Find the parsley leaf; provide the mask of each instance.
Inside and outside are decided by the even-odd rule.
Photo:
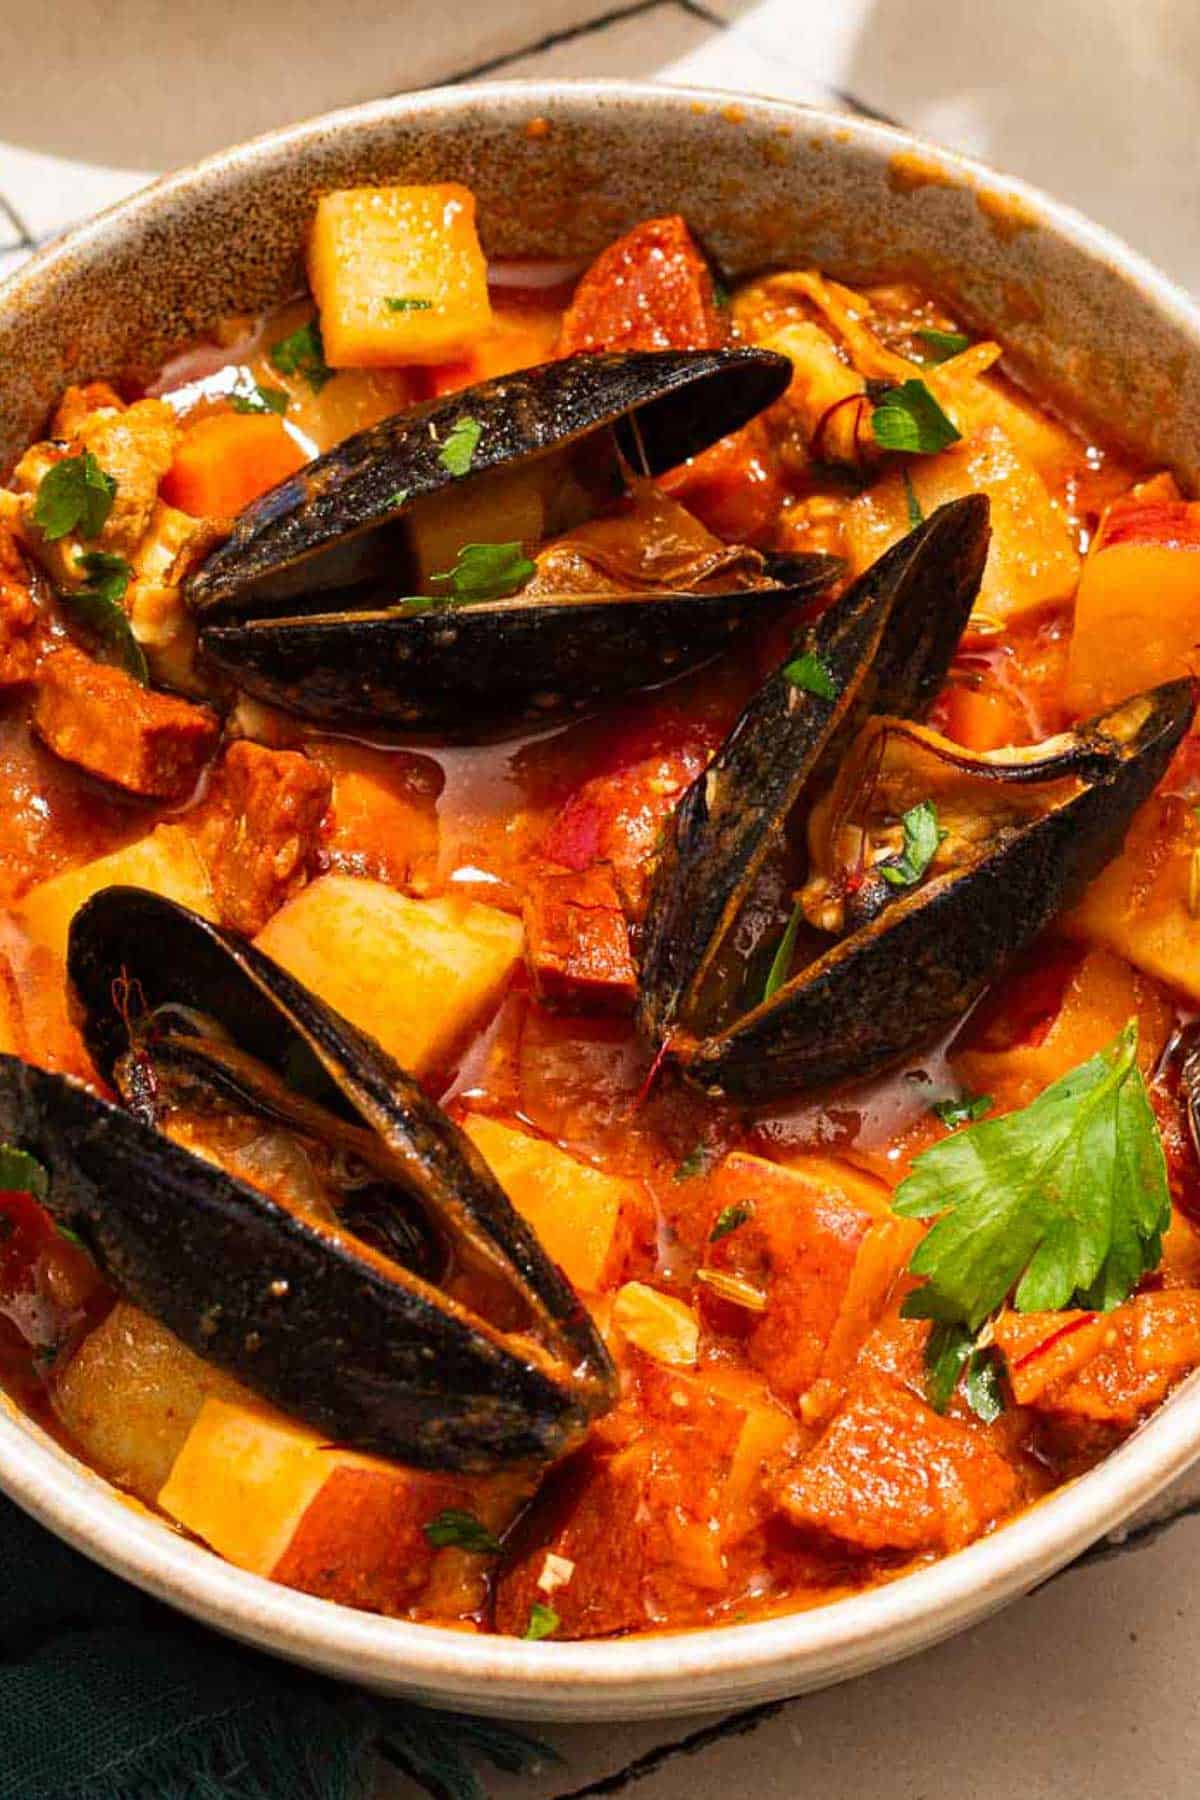
[[[143,686],[148,683],[149,673],[144,654],[134,635],[122,602],[133,573],[131,566],[123,557],[107,552],[86,552],[80,559],[80,566],[89,578],[84,585],[73,591],[59,590],[59,603],[111,653],[114,661]]]
[[[747,1203],[742,1205],[728,1205],[719,1212],[709,1237],[709,1243],[716,1243],[747,1222],[753,1217],[753,1206]]]
[[[710,1153],[701,1140],[677,1166],[673,1174],[673,1180],[678,1183],[706,1174],[710,1165]]]
[[[409,489],[404,488],[396,490],[385,503],[389,509],[400,509],[408,500]]]
[[[908,521],[910,529],[915,529],[925,521],[925,515],[914,489],[912,481],[907,469],[902,472],[903,483],[905,490]]]
[[[763,1002],[768,1001],[789,977],[799,928],[803,916],[801,904],[797,902],[775,953],[764,985],[762,997]]]
[[[966,1092],[931,1103],[930,1109],[943,1124],[951,1129],[977,1121],[986,1115],[993,1105],[993,1097],[989,1095],[971,1095]]]
[[[40,1200],[46,1196],[49,1184],[46,1170],[31,1154],[4,1144],[0,1149],[0,1191],[27,1193]]]
[[[961,1323],[937,1321],[931,1327],[925,1349],[925,1396],[929,1405],[939,1414],[946,1411],[973,1348],[974,1333]]]
[[[274,367],[284,376],[301,376],[315,393],[319,393],[335,373],[326,362],[322,337],[319,322],[314,318],[271,346],[269,356]]]
[[[386,296],[384,302],[388,311],[399,313],[414,311],[423,311],[432,309],[433,303],[430,299],[404,296]]]
[[[1015,1291],[1013,1303],[1019,1311],[1060,1310],[1073,1304],[1106,1311],[1121,1303],[1161,1258],[1161,1237],[1171,1218],[1164,1154],[1151,1105],[1136,1059],[1137,1021],[1131,1019],[1111,1045],[1054,1083],[1024,1109],[961,1129],[914,1159],[911,1172],[896,1191],[892,1206],[901,1217],[937,1219],[910,1258],[909,1272],[927,1278],[903,1303],[902,1313],[975,1329]]]
[[[932,1409],[939,1413],[945,1413],[965,1373],[965,1397],[972,1412],[985,1423],[993,1423],[1005,1409],[1001,1362],[994,1348],[978,1348],[975,1335],[965,1324],[936,1321],[931,1326],[925,1349],[925,1397]]]
[[[939,827],[936,807],[932,801],[922,801],[902,815],[903,847],[898,859],[877,865],[877,872],[893,887],[914,886],[925,873],[946,833]]]
[[[932,328],[918,328],[915,334],[932,354],[927,360],[936,363],[940,363],[970,348],[971,339],[966,334]]]
[[[872,427],[876,442],[885,450],[928,454],[937,452],[960,440],[961,434],[923,381],[913,378],[887,391],[876,404],[872,416]]]
[[[973,1350],[968,1363],[965,1390],[968,1406],[983,1423],[993,1423],[1005,1410],[1001,1360],[997,1351],[991,1348]]]
[[[822,698],[830,700],[837,698],[838,689],[831,671],[815,652],[807,651],[784,666],[783,675],[793,686]]]
[[[272,413],[283,416],[287,409],[289,397],[283,389],[256,383],[251,383],[247,388],[233,388],[226,397],[233,411],[244,414],[255,414]]]
[[[480,421],[469,415],[463,415],[455,423],[448,434],[439,454],[439,462],[453,476],[460,477],[466,475],[470,470],[473,458],[481,437],[483,428]]]
[[[117,490],[117,482],[102,469],[90,451],[85,450],[78,455],[65,458],[54,464],[40,480],[32,513],[33,521],[47,542],[57,541],[78,527],[81,538],[94,539],[102,529],[110,513]]]
[[[493,1555],[499,1553],[501,1546],[494,1534],[470,1511],[453,1508],[444,1508],[421,1528],[429,1542],[436,1547],[455,1547],[475,1553]]]
[[[441,598],[456,603],[483,602],[507,597],[525,585],[536,571],[534,562],[526,556],[521,541],[502,543],[468,543],[460,549],[453,569],[431,576],[431,584],[448,586],[449,593]]]
[[[539,1641],[556,1631],[560,1623],[560,1618],[553,1608],[540,1602],[534,1602],[531,1608],[528,1626],[522,1637],[527,1641]]]

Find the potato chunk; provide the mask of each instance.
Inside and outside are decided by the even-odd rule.
[[[65,957],[70,920],[81,905],[95,893],[110,885],[129,885],[147,889],[180,903],[209,918],[216,917],[208,877],[190,836],[181,826],[164,824],[130,845],[59,874],[29,890],[17,909],[20,922],[34,941]]]
[[[633,1223],[648,1204],[638,1184],[591,1167],[550,1143],[488,1117],[474,1115],[464,1121],[465,1130],[480,1151],[518,1211],[533,1228],[551,1259],[559,1264],[575,1288],[597,1294],[618,1277],[629,1244]]]
[[[132,1306],[121,1301],[85,1339],[53,1385],[54,1412],[94,1466],[148,1503],[154,1502],[208,1395],[233,1400],[249,1396],[237,1381],[195,1355],[165,1327]]]
[[[1200,935],[1195,924],[1197,858],[1200,841],[1191,807],[1178,796],[1161,793],[1151,797],[1135,817],[1122,850],[1089,886],[1081,902],[1061,922],[1068,933],[1112,950],[1148,974],[1178,988],[1193,1002],[1200,1001]]]
[[[423,1597],[443,1616],[472,1612],[482,1601],[488,1559],[455,1547],[436,1547],[423,1528],[444,1510],[469,1511],[486,1529],[497,1535],[507,1527],[532,1486],[528,1473],[468,1478],[428,1473],[337,1448],[318,1433],[251,1399],[241,1403],[215,1398],[204,1403],[157,1498],[159,1506],[236,1566],[341,1603],[392,1614],[408,1611]]]
[[[463,353],[492,326],[485,262],[475,227],[475,198],[468,189],[454,182],[423,186],[365,187],[330,192],[319,200],[308,249],[309,282],[319,308],[326,358],[334,368],[434,362]]]
[[[908,473],[917,499],[926,517],[942,504],[977,490],[989,495],[992,539],[975,612],[1006,624],[1048,602],[1064,600],[1074,592],[1080,565],[1066,523],[1039,476],[1022,461],[1001,429],[990,427],[936,456],[910,458]],[[854,574],[860,573],[909,530],[907,495],[900,473],[890,473],[849,504],[844,527]]]
[[[1067,703],[1076,713],[1093,714],[1158,683],[1193,673],[1200,624],[1200,504],[1132,498],[1114,503],[1084,566],[1077,594],[1067,678]]]
[[[414,901],[375,880],[330,873],[317,879],[275,914],[256,940],[257,945],[363,1030],[374,1036],[406,1068],[420,1074],[445,1067],[454,1051],[494,1008],[521,954],[523,933],[519,920],[496,909],[454,897]]]

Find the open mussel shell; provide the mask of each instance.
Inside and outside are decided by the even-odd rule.
[[[652,476],[674,467],[756,416],[785,390],[793,372],[787,359],[766,350],[744,349],[584,354],[512,373],[417,406],[352,435],[252,504],[185,585],[186,599],[197,614],[253,615],[282,596],[326,591],[367,578],[388,581],[387,534],[423,499],[453,488],[466,505],[472,486],[493,471],[511,471],[612,427],[630,467]],[[466,431],[470,447],[460,458],[447,451]],[[400,596],[395,586],[376,599],[389,602]],[[384,538],[373,546],[361,541],[381,532]],[[463,541],[479,534],[466,528]]]
[[[88,1048],[106,1079],[130,1046],[129,1007],[194,1011],[235,1033],[237,1050],[345,1124],[369,1133],[395,1186],[418,1203],[458,1260],[477,1267],[519,1312],[520,1328],[504,1330],[347,1231],[289,1209],[79,1084],[0,1057],[0,1135],[37,1155],[49,1172],[47,1208],[91,1244],[115,1285],[201,1355],[337,1442],[427,1468],[482,1471],[563,1454],[615,1397],[613,1366],[585,1310],[463,1133],[378,1046],[252,947],[166,899],[136,889],[110,888],[90,900],[71,924],[69,971]]]
[[[1191,683],[1179,680],[1134,698],[1051,744],[1043,771],[1029,753],[975,759],[986,779],[1030,784],[1042,773],[1053,795],[1044,814],[989,839],[976,861],[933,877],[892,899],[880,915],[802,969],[762,1003],[713,1036],[671,1045],[689,1077],[708,1090],[752,1102],[879,1072],[947,1029],[1045,926],[1077,899],[1085,886],[1119,850],[1133,815],[1155,787],[1193,718],[1196,703]]]
[[[815,555],[781,559],[780,579],[757,586],[717,592],[522,597],[408,613],[398,609],[248,620],[210,626],[201,632],[205,653],[246,692],[301,717],[326,724],[475,741],[500,731],[583,714],[608,700],[661,684],[712,660],[742,632],[808,600],[831,583],[840,567],[833,558]]]
[[[785,823],[804,792],[828,771],[840,748],[870,713],[880,711],[920,718],[939,690],[978,591],[989,542],[988,499],[977,494],[945,505],[875,562],[819,619],[753,697],[713,759],[682,797],[671,820],[653,883],[643,940],[638,1025],[651,1041],[659,1044],[677,1024],[694,1028],[704,979],[737,921],[767,855],[780,845]],[[807,652],[829,677],[832,694],[810,691],[790,678],[786,670]]]

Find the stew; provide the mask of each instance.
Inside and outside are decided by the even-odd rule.
[[[308,243],[309,292],[266,318],[232,318],[164,366],[71,386],[0,495],[0,1378],[17,1401],[122,1490],[243,1569],[359,1608],[529,1638],[581,1638],[738,1622],[837,1599],[961,1548],[1105,1456],[1200,1362],[1200,1039],[1200,762],[1191,728],[1200,615],[1200,509],[1173,480],[1090,438],[1006,370],[1001,349],[909,281],[853,289],[812,268],[725,282],[682,218],[643,221],[585,266],[485,262],[468,190],[448,184],[336,191],[319,200]]]

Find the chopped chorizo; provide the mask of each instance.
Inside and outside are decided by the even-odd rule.
[[[120,669],[99,664],[71,645],[63,645],[45,658],[40,666],[33,722],[40,737],[59,757],[139,797],[179,802],[192,792],[203,766],[214,749],[220,729],[212,711],[143,687]]]
[[[318,848],[322,821],[330,802],[332,783],[329,773],[298,752],[270,750],[249,741],[238,741],[229,747],[217,771],[201,841],[222,922],[250,937],[262,930],[276,911],[302,887],[311,872]]]
[[[627,925],[612,874],[599,865],[580,871],[548,870],[534,875],[526,889],[523,909],[526,932],[526,953],[534,989],[540,999],[568,1007],[595,1007],[623,1011],[631,1008],[636,996],[636,976],[630,950]]]
[[[726,319],[717,305],[711,273],[684,220],[675,215],[644,222],[604,250],[582,277],[563,320],[559,344],[562,356],[577,352],[712,348],[725,343],[728,333]]]
[[[786,1475],[779,1491],[783,1512],[795,1525],[824,1534],[866,1552],[952,1550],[963,1546],[1022,1501],[1022,1481],[1016,1469],[993,1447],[982,1429],[938,1414],[908,1392],[880,1377],[871,1377],[851,1394],[814,1448]]]
[[[847,1298],[858,1255],[876,1216],[831,1180],[819,1180],[756,1156],[734,1151],[721,1163],[712,1181],[713,1229],[721,1217],[741,1221],[709,1243],[707,1268],[734,1278],[762,1297],[762,1311],[744,1311],[747,1356],[779,1398],[791,1404],[801,1399],[822,1373],[826,1355]]]
[[[23,685],[32,679],[36,660],[36,629],[38,617],[30,586],[28,568],[10,531],[0,526],[0,691]]]

